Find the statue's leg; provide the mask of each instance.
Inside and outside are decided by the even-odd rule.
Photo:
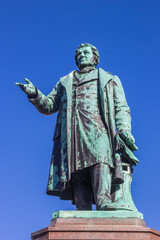
[[[72,185],[75,202],[76,208],[76,210],[92,210],[92,187],[91,185],[89,172],[88,168],[87,168],[80,171],[76,172],[72,174]]]
[[[111,172],[110,168],[107,164],[99,163],[101,164],[97,164],[91,167],[90,168],[90,172],[91,180],[94,196],[95,201],[97,210],[110,210],[115,208],[112,203],[111,196]]]

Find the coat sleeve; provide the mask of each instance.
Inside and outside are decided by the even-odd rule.
[[[60,90],[60,85],[61,87],[60,80],[56,85],[51,92],[51,93],[46,96],[39,90],[37,90],[37,94],[38,94],[36,98],[29,98],[29,101],[36,107],[39,112],[45,115],[49,115],[53,114],[58,111],[60,102],[60,95],[61,97]]]
[[[116,76],[114,76],[113,79],[113,93],[114,99],[115,115],[115,119],[116,127],[118,132],[124,131],[128,131],[131,132],[131,120],[130,109],[128,105],[126,100],[125,95],[120,79]]]

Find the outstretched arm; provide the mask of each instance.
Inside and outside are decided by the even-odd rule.
[[[50,94],[47,96],[46,96],[32,84],[27,78],[24,79],[27,84],[18,83],[14,83],[18,86],[26,93],[28,97],[30,102],[36,107],[38,111],[45,115],[50,115],[58,111],[59,107],[60,98],[59,87],[60,84],[58,82],[57,84]]]

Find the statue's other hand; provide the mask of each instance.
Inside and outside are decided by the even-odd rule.
[[[124,131],[120,133],[120,137],[124,140],[127,145],[130,146],[133,151],[139,150],[138,149],[138,148],[135,144],[135,140],[132,134],[130,134],[132,133],[128,131]]]
[[[30,81],[26,78],[24,79],[27,84],[18,83],[14,83],[21,88],[27,95],[29,98],[36,98],[37,96],[37,90],[35,86],[30,82],[32,81]]]

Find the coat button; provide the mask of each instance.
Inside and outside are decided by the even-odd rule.
[[[86,98],[89,98],[89,95],[86,95]]]
[[[91,107],[89,105],[85,108],[89,109]]]

